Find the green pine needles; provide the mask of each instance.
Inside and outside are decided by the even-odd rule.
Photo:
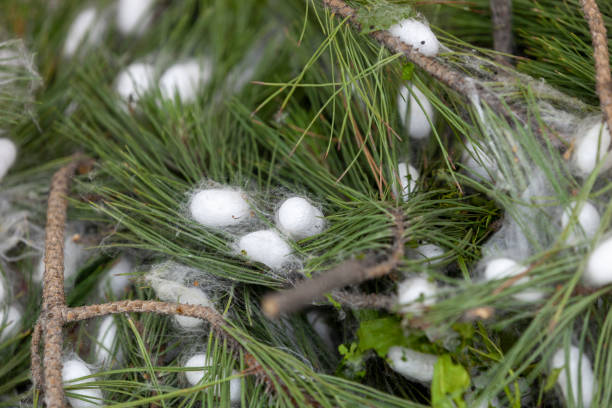
[[[70,263],[76,267],[65,285],[67,307],[95,305],[112,300],[157,300],[160,291],[148,279],[157,268],[169,268],[167,282],[200,291],[224,320],[222,329],[209,323],[185,329],[171,316],[142,313],[113,314],[113,346],[100,336],[101,317],[64,326],[63,360],[83,361],[92,375],[63,382],[66,396],[74,408],[95,406],[396,407],[607,407],[612,405],[611,302],[609,273],[594,284],[594,253],[609,238],[612,219],[609,140],[600,102],[591,31],[579,0],[511,1],[513,54],[492,50],[497,28],[491,22],[490,1],[302,0],[221,0],[151,1],[137,27],[127,34],[117,16],[138,5],[136,0],[77,2],[4,0],[0,6],[0,135],[17,145],[18,158],[0,183],[0,370],[0,407],[45,405],[45,384],[34,386],[30,350],[33,328],[41,312],[41,284],[35,280],[45,245],[45,215],[50,176],[77,152],[91,159],[78,167],[69,199],[68,238],[85,250]],[[277,209],[289,197],[301,197],[323,212],[325,227],[321,233],[295,241],[280,233],[291,250],[291,261],[273,269],[239,248],[240,237],[257,230],[277,230]],[[199,224],[190,213],[190,200],[197,191],[211,188],[239,190],[250,207],[249,222],[218,228]],[[425,57],[389,34],[388,29],[407,19],[427,23],[441,44],[437,57]],[[306,300],[309,307],[271,319],[264,298],[318,279],[326,284]],[[199,81],[189,82],[186,70],[178,76],[194,99],[179,91],[172,98],[159,85],[171,65],[197,60]],[[96,16],[72,57],[66,55],[65,44],[75,18],[90,6]],[[135,62],[147,67],[149,76],[125,98],[119,96],[117,76]],[[129,260],[128,284],[114,292],[103,285],[119,259]],[[609,37],[612,30],[612,2],[597,2]],[[593,208],[598,217],[588,231],[584,205]],[[409,128],[418,122],[430,136],[415,139]],[[188,367],[188,359],[204,353],[206,367]],[[96,354],[102,346],[112,357],[102,364]],[[15,324],[6,317],[11,306],[21,313]],[[101,390],[102,399],[88,400],[86,390]],[[424,287],[409,294],[408,278]],[[402,173],[409,165],[417,171],[408,178]],[[364,271],[379,271],[365,278],[354,277]],[[498,260],[514,267],[496,269]]]

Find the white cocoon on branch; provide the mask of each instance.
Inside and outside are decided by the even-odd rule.
[[[438,40],[428,25],[415,19],[404,19],[389,28],[390,34],[398,38],[403,42],[411,46],[415,50],[426,56],[432,57],[437,55],[440,45]]]
[[[408,131],[409,136],[416,139],[423,139],[429,136],[431,128],[430,120],[433,124],[434,116],[434,112],[433,107],[426,97],[414,84],[410,84],[409,88],[405,86],[401,86],[398,98],[398,109],[401,121],[403,125]]]
[[[405,201],[407,200],[410,194],[416,190],[416,184],[419,177],[419,171],[411,165],[405,162],[400,162],[398,165],[398,172],[399,180],[401,188],[401,195],[397,189],[397,184],[395,181],[392,185],[394,194],[400,195],[401,199]]]
[[[589,286],[598,287],[612,283],[612,238],[608,238],[597,245],[597,246],[590,256],[585,270],[582,277],[583,281]]]
[[[165,99],[174,100],[177,96],[183,103],[190,103],[196,100],[199,90],[210,80],[212,73],[212,67],[209,61],[205,59],[201,60],[192,59],[177,63],[169,67],[162,75],[159,81],[159,85],[162,96]]]
[[[134,33],[137,34],[141,34],[147,27],[150,21],[151,13],[155,0],[119,0],[117,7],[117,27],[122,34],[127,35]]]
[[[138,101],[140,97],[149,91],[152,87],[154,83],[154,69],[152,65],[145,63],[136,62],[127,67],[118,74],[115,84],[116,91],[122,99],[129,102],[132,101]]]
[[[425,382],[431,382],[434,374],[434,368],[439,356],[419,352],[414,350],[399,346],[392,346],[386,355],[392,369],[402,375],[410,379]]]
[[[239,239],[237,247],[241,254],[252,260],[266,265],[272,269],[281,269],[286,263],[290,261],[292,251],[291,248],[275,230],[260,230],[245,235]]]
[[[21,327],[22,311],[21,313],[20,309],[14,306],[8,306],[0,305],[0,327],[1,328],[0,340],[6,339],[16,334]]]
[[[302,197],[291,197],[284,201],[279,208],[277,212],[277,224],[280,230],[292,239],[299,240],[321,233],[325,227],[325,223],[322,212]]]
[[[192,197],[189,206],[192,217],[198,222],[209,227],[225,227],[235,225],[248,220],[251,216],[251,210],[245,198],[245,194],[241,191],[228,188],[216,189],[207,189],[196,192]]]
[[[491,178],[499,175],[498,167],[495,161],[477,145],[468,140],[465,144],[466,151],[464,152],[463,161],[465,165],[474,175],[486,180],[495,181]]]
[[[189,384],[193,386],[198,384],[204,377],[204,371],[210,370],[214,370],[212,359],[209,359],[205,353],[198,353],[189,358],[185,364],[186,368],[202,367],[202,370],[198,371],[185,371],[185,376]],[[239,378],[231,379],[229,384],[230,390],[230,401],[234,403],[240,401],[241,391],[241,382]],[[219,397],[219,392],[217,391],[215,396]],[[236,374],[234,371],[232,375]]]
[[[198,305],[214,309],[214,306],[205,293],[197,287],[187,287],[179,283],[169,280],[159,278],[151,275],[148,279],[160,300],[168,302],[175,302],[193,305]],[[204,321],[200,319],[192,317],[175,315],[174,318],[179,325],[186,329],[191,329],[203,325]]]
[[[569,234],[566,242],[571,245],[575,244],[585,239],[589,239],[593,238],[599,228],[600,222],[600,216],[596,207],[589,202],[585,202],[580,205],[580,210],[577,216],[577,220]],[[563,212],[561,219],[562,228],[565,229],[570,223],[570,219],[574,213],[578,203],[572,203]]]
[[[502,257],[493,259],[487,262],[484,274],[485,280],[489,281],[510,278],[525,272],[528,268],[511,259]],[[543,296],[543,292],[533,289],[526,289],[513,295],[514,298],[520,301],[527,302],[534,302],[540,300]],[[513,284],[516,285],[520,285],[529,281],[529,277],[525,276]]]
[[[7,299],[8,292],[7,281],[6,283],[4,276],[3,277],[0,273],[0,308],[5,302],[6,297]]]
[[[81,46],[92,46],[98,44],[102,41],[103,36],[106,29],[106,18],[99,13],[95,8],[91,7],[86,9],[79,13],[73,22],[67,34],[63,51],[65,56],[70,57],[76,54]]]
[[[103,279],[100,287],[102,294],[109,288],[114,298],[119,299],[125,292],[130,283],[130,278],[128,275],[132,270],[132,264],[130,260],[124,257],[121,257],[114,263]]]
[[[77,359],[71,359],[64,362],[62,370],[62,377],[65,387],[72,386],[84,385],[84,388],[66,390],[72,394],[76,394],[80,397],[72,397],[68,396],[67,398],[73,408],[96,408],[103,405],[103,401],[102,392],[99,387],[96,387],[86,384],[95,381],[94,377],[76,381],[72,381],[82,377],[91,376],[92,373],[85,363]]]
[[[81,267],[87,256],[87,252],[82,244],[76,242],[76,235],[70,235],[65,238],[64,247],[64,281],[69,284],[68,280],[74,276],[75,276],[79,269]],[[42,282],[44,275],[45,266],[44,261],[44,253],[41,259],[40,259],[37,272],[33,277],[36,282]]]
[[[6,138],[0,138],[0,181],[2,180],[8,171],[14,164],[17,156],[17,147],[10,139]]]
[[[600,122],[589,128],[581,138],[577,141],[572,159],[578,170],[581,175],[585,176],[591,173],[595,168],[598,162],[606,156],[610,148],[611,142],[610,132],[607,125]]]
[[[436,299],[435,299],[438,289],[435,283],[429,282],[426,278],[420,277],[416,277],[402,281],[398,286],[398,296],[397,301],[400,306],[400,311],[403,313],[411,313],[418,315],[422,314],[427,307],[432,305],[435,303]]]
[[[590,408],[595,390],[595,379],[591,364],[587,356],[583,354],[581,355],[579,348],[571,345],[566,356],[566,351],[562,348],[556,351],[552,358],[552,369],[561,369],[556,381],[559,385],[566,401],[574,400],[572,405],[580,406],[578,402],[581,393],[581,406],[585,408]],[[570,391],[572,396],[570,398]]]
[[[416,251],[419,257],[426,260],[428,265],[431,266],[440,262],[440,258],[445,254],[445,250],[437,245],[431,244],[423,244],[416,248]]]
[[[99,327],[95,347],[95,358],[97,363],[103,366],[108,366],[112,365],[113,361],[121,362],[123,355],[120,344],[118,341],[117,329],[118,329],[113,315],[105,317]]]

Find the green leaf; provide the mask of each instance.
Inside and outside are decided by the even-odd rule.
[[[389,348],[396,345],[406,345],[406,341],[400,321],[394,317],[388,317],[372,320],[362,321],[357,333],[359,341],[359,350],[364,351],[370,349],[374,349],[379,356],[384,358]]]
[[[434,375],[431,388],[432,400],[432,407],[437,408],[443,408],[466,407],[465,401],[463,399],[463,394],[468,388],[470,384],[470,378],[468,372],[463,366],[453,363],[450,355],[447,354],[440,357],[436,363],[434,369]]]
[[[554,388],[556,384],[558,378],[563,368],[556,368],[551,371],[551,372],[547,379],[544,389],[545,392],[550,390]]]

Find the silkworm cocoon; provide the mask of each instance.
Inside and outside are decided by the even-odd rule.
[[[73,22],[69,30],[65,40],[63,52],[65,56],[70,57],[76,54],[80,47],[86,45],[91,46],[101,42],[106,26],[106,21],[94,7],[86,9],[79,13]]]
[[[416,277],[405,280],[398,285],[398,297],[397,301],[401,308],[401,313],[412,313],[416,315],[422,314],[427,307],[432,305],[435,303],[435,299],[438,289],[435,283],[430,282],[426,279],[421,277]]]
[[[401,122],[408,131],[409,136],[416,139],[423,139],[429,136],[432,128],[430,122],[433,122],[434,116],[434,112],[433,107],[424,94],[415,86],[411,83],[410,89],[404,86],[401,87],[398,98],[398,108]]]
[[[400,162],[398,165],[398,174],[400,182],[401,190],[401,197],[403,201],[407,200],[410,194],[416,190],[416,184],[419,177],[419,171],[411,165],[405,162]],[[398,196],[398,192],[396,187],[396,183],[393,183],[393,192]]]
[[[471,172],[483,179],[488,180],[492,180],[492,175],[496,175],[498,172],[498,168],[496,162],[478,146],[469,141],[467,141],[465,145],[466,149],[464,156],[464,163]]]
[[[116,80],[115,89],[122,99],[126,101],[137,101],[143,95],[151,89],[154,83],[154,69],[152,65],[138,62],[130,65],[122,71],[119,74]]]
[[[428,25],[415,19],[404,19],[389,28],[390,34],[398,38],[403,42],[411,46],[415,50],[426,56],[436,56],[439,50],[440,44],[437,38]]]
[[[242,254],[252,260],[266,265],[272,269],[279,269],[290,260],[292,249],[275,230],[261,230],[250,233],[240,238],[238,242],[238,249]]]
[[[485,269],[484,276],[487,281],[510,278],[526,271],[527,267],[521,265],[512,259],[504,258],[496,258],[488,262]],[[534,302],[539,300],[543,297],[543,293],[537,290],[531,289],[526,289],[513,295],[514,298],[520,301],[527,302]],[[529,281],[529,277],[525,276],[513,284],[520,285]]]
[[[608,152],[611,142],[610,132],[606,124],[598,123],[586,131],[585,135],[576,143],[573,156],[573,160],[579,172],[583,175],[588,175],[593,171],[597,164]]]
[[[112,315],[104,318],[99,327],[95,347],[95,358],[97,363],[103,366],[110,366],[113,360],[120,362],[123,356],[120,344],[118,341],[117,326],[113,316]]]
[[[277,214],[277,224],[280,230],[292,239],[299,240],[321,233],[325,226],[322,212],[302,197],[291,197],[283,202],[279,208]]]
[[[393,346],[388,351],[387,358],[392,369],[402,375],[410,379],[425,382],[431,382],[434,374],[434,368],[439,356],[423,353],[403,347],[397,346]]]
[[[14,164],[17,156],[17,150],[16,146],[10,139],[6,138],[0,138],[0,181],[2,180],[8,171]]]
[[[577,221],[568,236],[567,241],[568,244],[575,244],[584,239],[589,239],[593,238],[599,228],[600,222],[600,216],[596,207],[589,202],[583,202],[579,212],[577,215]],[[577,205],[576,203],[571,203],[565,210],[562,215],[561,220],[562,228],[564,229],[569,225],[571,217]]]
[[[197,305],[213,308],[214,306],[205,293],[201,290],[195,287],[186,287],[179,283],[164,279],[154,278],[149,279],[149,280],[158,297],[163,301],[172,302],[177,302],[186,304]],[[176,322],[182,327],[186,329],[191,329],[203,325],[204,322],[200,319],[186,316],[174,316]]]
[[[186,371],[185,374],[188,383],[193,386],[201,382],[204,377],[205,370],[213,370],[213,361],[207,357],[205,353],[198,353],[189,358],[185,364],[186,368],[204,367],[201,371]],[[230,390],[230,402],[236,402],[240,401],[241,391],[241,382],[239,378],[231,379],[229,384]],[[216,397],[220,396],[217,390]],[[232,375],[237,374],[234,371]]]
[[[64,280],[67,281],[76,274],[86,257],[87,253],[85,250],[83,245],[75,241],[74,236],[69,236],[65,238],[64,247]],[[34,277],[35,282],[42,282],[45,267],[44,262],[44,255],[40,260],[37,272]]]
[[[590,286],[597,287],[612,283],[612,238],[608,238],[599,244],[591,254],[584,272],[582,278],[585,283]]]
[[[125,35],[134,34],[141,34],[147,27],[150,21],[151,13],[155,0],[119,0],[117,7],[117,26],[120,32]]]
[[[172,100],[177,96],[182,102],[189,103],[195,101],[200,88],[209,81],[212,73],[212,68],[210,64],[207,60],[200,61],[194,59],[178,63],[173,65],[166,70],[161,77],[159,83],[160,90],[163,98]]]
[[[580,401],[579,396],[581,394],[582,407],[587,408],[591,406],[592,401],[595,390],[595,377],[589,359],[585,354],[581,355],[579,348],[571,345],[566,356],[566,351],[562,349],[557,350],[552,357],[552,369],[561,369],[556,381],[559,385],[566,401],[573,400],[573,405],[579,406],[578,401]],[[570,398],[570,390],[572,396]]]
[[[8,294],[8,288],[4,277],[0,274],[0,307],[4,304]]]
[[[103,401],[102,392],[99,387],[92,386],[86,384],[95,381],[95,378],[90,378],[74,381],[82,377],[91,376],[92,373],[85,363],[77,359],[71,359],[64,362],[62,373],[62,377],[65,387],[70,386],[77,386],[82,384],[86,388],[66,390],[72,394],[78,394],[79,397],[72,397],[68,396],[68,400],[73,408],[96,408],[103,405]]]
[[[440,262],[440,258],[445,254],[445,250],[437,245],[431,244],[423,244],[416,248],[416,252],[420,258],[427,260],[427,264],[431,266],[432,265]]]
[[[109,288],[114,298],[119,299],[125,292],[130,283],[130,276],[126,275],[132,271],[132,264],[129,259],[122,257],[111,267],[103,279],[100,287],[102,294]]]
[[[21,327],[22,312],[16,307],[11,305],[7,307],[0,305],[0,329],[1,327],[0,341],[8,338],[16,334]]]
[[[225,189],[211,189],[201,190],[194,194],[190,202],[189,206],[192,217],[198,222],[209,227],[224,227],[236,225],[242,222],[249,220],[251,216],[251,210],[242,191],[227,188]]]

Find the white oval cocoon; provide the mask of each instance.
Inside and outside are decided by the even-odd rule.
[[[8,171],[13,165],[17,157],[17,147],[10,139],[6,138],[0,138],[0,181],[2,180]]]
[[[404,19],[389,28],[390,34],[398,38],[403,42],[410,46],[415,50],[426,56],[436,56],[439,50],[440,44],[437,38],[428,25],[415,19]]]
[[[208,189],[199,191],[193,195],[189,206],[192,217],[198,222],[209,227],[225,227],[239,224],[250,219],[251,215],[251,211],[249,205],[245,199],[245,194],[239,190],[227,189]]]
[[[408,131],[409,136],[416,139],[423,139],[429,136],[431,132],[431,126],[430,121],[433,122],[434,116],[434,112],[433,107],[424,94],[415,86],[411,83],[410,89],[404,86],[401,87],[398,98],[398,108],[401,122]]]
[[[64,247],[64,281],[69,284],[69,279],[76,275],[80,267],[81,267],[87,256],[87,252],[82,244],[74,241],[73,236],[70,235],[65,238]],[[44,253],[42,259],[40,259],[36,274],[33,277],[36,282],[42,282],[45,267],[44,260]]]
[[[445,253],[444,249],[436,245],[432,244],[423,244],[416,248],[416,250],[420,258],[427,260],[427,264],[431,266],[432,265],[440,262],[442,259],[436,259],[442,257]]]
[[[140,97],[149,91],[152,87],[154,83],[154,69],[152,65],[138,62],[130,65],[120,72],[117,77],[115,84],[115,89],[122,99],[126,101],[138,101]]]
[[[101,18],[98,12],[95,8],[91,7],[84,10],[77,15],[70,28],[66,37],[63,51],[65,56],[70,57],[76,54],[80,46],[100,44],[106,28],[106,23],[105,19]]]
[[[507,258],[497,258],[489,261],[486,266],[484,274],[485,280],[489,281],[510,278],[520,274],[527,270],[527,267],[519,264],[514,260]],[[531,289],[526,289],[513,295],[514,298],[520,301],[527,302],[534,302],[542,299],[543,293],[537,290]],[[520,285],[529,281],[529,277],[525,276],[513,284]]]
[[[577,168],[582,175],[588,175],[593,171],[599,161],[608,153],[611,142],[611,136],[607,125],[599,123],[588,129],[586,133],[576,144],[573,156],[573,160]]]
[[[201,290],[195,287],[186,287],[178,283],[167,280],[152,281],[152,285],[157,295],[161,300],[208,307],[214,309],[214,306],[205,293]],[[190,329],[195,328],[204,324],[203,320],[197,318],[185,316],[179,316],[177,314],[174,318],[179,325],[186,329]]]
[[[4,277],[0,274],[0,306],[4,304],[8,294],[8,288],[7,283]]]
[[[597,287],[603,286],[612,283],[612,238],[608,238],[600,243],[591,254],[584,272],[582,278],[585,283],[590,286]]]
[[[91,371],[86,364],[79,360],[75,359],[70,360],[66,361],[65,360],[62,371],[62,378],[65,386],[74,386],[80,384],[86,385],[87,383],[95,381],[94,377],[77,381],[72,381],[82,377],[93,375]],[[95,408],[103,405],[103,400],[102,393],[99,387],[88,386],[88,388],[77,389],[67,391],[73,394],[77,394],[82,398],[70,397],[67,398],[73,408]]]
[[[600,216],[596,207],[589,202],[584,202],[582,204],[572,231],[570,231],[566,242],[569,244],[575,244],[585,239],[592,239],[598,230],[600,223]],[[562,215],[561,220],[562,228],[564,229],[569,225],[571,217],[577,205],[576,203],[571,203],[565,210]]]
[[[581,400],[583,408],[590,408],[595,390],[595,377],[588,357],[584,353],[581,357],[579,348],[571,345],[568,354],[568,359],[566,359],[566,354],[564,349],[560,349],[555,352],[552,358],[552,369],[562,369],[559,374],[557,380],[566,401],[570,401],[570,390],[573,397],[573,405],[578,406],[579,396],[581,392]]]
[[[416,277],[402,281],[398,286],[398,296],[397,301],[400,306],[400,311],[403,313],[412,313],[416,315],[420,315],[425,311],[426,307],[433,305],[436,299],[435,299],[438,289],[435,283],[430,282],[426,279],[421,277]]]
[[[292,249],[275,230],[261,230],[250,233],[240,238],[238,242],[238,249],[243,255],[252,260],[266,265],[272,269],[281,269],[283,265],[290,261]]]
[[[280,230],[292,239],[299,240],[321,233],[325,226],[322,212],[302,197],[291,197],[283,202],[279,208],[277,214],[277,224]]]
[[[207,357],[205,353],[198,353],[189,358],[185,365],[186,368],[204,367],[201,371],[186,371],[185,375],[188,382],[191,386],[195,386],[203,379],[205,370],[212,369],[213,362]],[[230,402],[236,402],[240,401],[241,389],[241,382],[239,378],[231,379],[229,384],[230,390]],[[215,395],[219,397],[218,390]],[[237,374],[234,371],[232,375]]]
[[[0,340],[6,339],[16,334],[21,327],[22,312],[17,307],[13,306],[8,306],[8,307],[0,305],[0,327],[4,327],[2,328],[0,336]]]
[[[123,355],[120,344],[118,341],[117,326],[113,316],[109,316],[105,317],[99,327],[94,351],[96,362],[103,366],[109,366],[114,361],[121,362]]]
[[[200,61],[194,59],[178,63],[173,65],[166,70],[161,77],[159,83],[160,90],[163,98],[171,100],[177,97],[183,102],[188,103],[195,101],[199,90],[210,80],[212,73],[212,68],[210,64],[207,60]]]
[[[403,347],[397,346],[392,346],[387,353],[387,358],[392,369],[402,375],[410,379],[425,382],[431,382],[434,374],[434,368],[439,356],[423,353]]]
[[[119,0],[117,7],[117,26],[120,32],[124,35],[128,35],[133,33],[140,34],[146,29],[150,21],[151,13],[155,0]]]
[[[467,168],[473,173],[483,179],[493,181],[491,175],[499,174],[496,162],[478,146],[473,144],[471,141],[467,141],[465,145],[466,149],[463,161]]]
[[[130,278],[128,274],[132,271],[132,264],[128,258],[120,257],[106,274],[101,283],[101,292],[103,295],[107,288],[110,290],[114,298],[118,299],[123,295],[130,284]]]
[[[401,190],[401,199],[406,201],[412,192],[416,191],[416,184],[419,177],[419,171],[411,165],[405,162],[400,162],[398,165],[398,174],[400,182]],[[393,183],[393,190],[396,195],[399,195],[396,187],[396,183]]]

